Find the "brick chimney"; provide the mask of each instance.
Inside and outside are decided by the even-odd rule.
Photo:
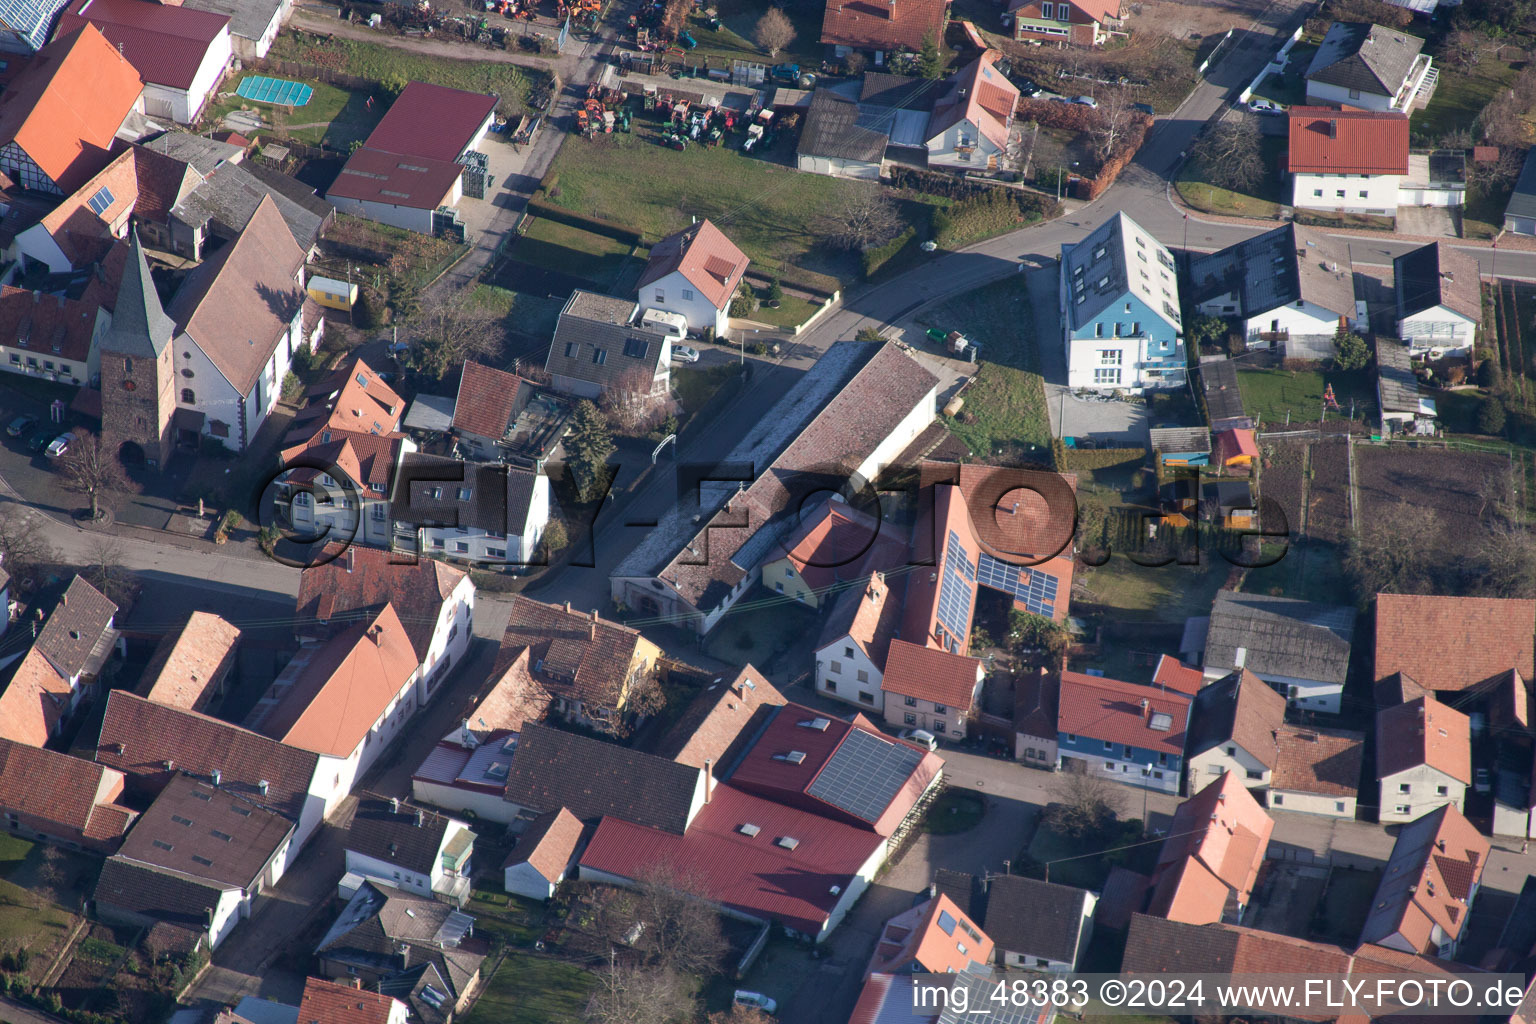
[[[711,801],[713,784],[712,765],[712,759],[706,758],[704,762],[705,785],[704,792],[704,801],[707,805]]]

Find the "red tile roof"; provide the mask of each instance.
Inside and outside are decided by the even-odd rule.
[[[112,229],[124,229],[130,212],[141,221],[164,223],[178,201],[204,179],[189,165],[150,149],[137,146],[127,148],[38,222],[76,268],[91,262],[114,240]],[[89,205],[104,186],[113,200],[99,213]]]
[[[50,360],[62,359],[82,363],[74,372],[84,380],[84,364],[89,357],[100,309],[93,304],[4,285],[0,290],[0,334],[8,345]]]
[[[827,0],[821,38],[823,44],[847,46],[859,50],[893,51],[904,48],[915,52],[921,49],[925,36],[931,34],[938,43],[942,44],[950,0]]]
[[[1167,753],[1182,757],[1190,704],[1189,697],[1123,681],[1066,671],[1061,674],[1059,728],[1061,732],[1133,746],[1141,749]],[[1151,729],[1150,718],[1160,712],[1172,717],[1172,727],[1166,731]]]
[[[1275,824],[1236,775],[1228,771],[1178,807],[1170,826],[1169,838],[1163,843],[1152,879],[1152,894],[1147,912],[1191,924],[1209,924],[1221,921],[1229,898],[1246,905],[1254,887]]]
[[[788,700],[760,673],[749,665],[740,670],[734,679],[723,679],[695,697],[678,721],[658,745],[655,752],[683,764],[703,769],[707,760],[715,772],[722,773],[735,758],[727,752],[738,751],[755,733],[757,727],[766,723],[772,708],[784,705]]]
[[[387,551],[354,545],[329,562],[306,569],[301,575],[296,603],[297,633],[310,636],[327,636],[338,629],[370,617],[388,603],[393,604],[420,661],[426,660],[442,609],[467,574],[436,559],[401,560]]]
[[[553,696],[578,700],[593,708],[620,709],[634,666],[647,656],[647,643],[637,630],[564,606],[547,604],[519,595],[514,601],[496,665],[497,674],[524,650],[529,650],[534,678]]]
[[[55,823],[59,832],[76,832],[88,838],[104,841],[120,838],[136,814],[113,803],[123,792],[123,776],[121,772],[89,761],[6,739],[0,739],[0,810],[43,822]]]
[[[1215,439],[1215,445],[1219,460],[1224,464],[1232,460],[1245,457],[1253,458],[1259,455],[1253,431],[1245,429],[1233,429],[1217,432]]]
[[[464,169],[456,163],[419,156],[397,154],[365,146],[354,151],[326,193],[328,200],[348,199],[423,210],[434,210],[445,203]]]
[[[881,682],[882,691],[888,694],[910,696],[948,706],[964,715],[970,711],[980,676],[981,663],[979,659],[919,645],[898,639],[891,643]]]
[[[1536,676],[1536,600],[1381,594],[1377,598],[1375,662],[1375,678],[1378,682],[1397,672],[1404,672],[1425,689],[1437,691],[1457,691],[1472,688],[1514,667],[1528,683]]]
[[[227,40],[229,16],[176,5],[156,3],[149,0],[75,0],[60,18],[57,32],[61,34],[72,30],[84,22],[94,25],[133,66],[144,81],[182,90],[190,88],[208,52],[222,36]]]
[[[1271,790],[1286,792],[1302,792],[1328,796],[1357,797],[1364,744],[1364,733],[1284,724],[1276,733],[1277,761],[1272,774]]]
[[[845,502],[829,499],[810,511],[795,530],[782,539],[767,556],[765,561],[784,558],[793,566],[800,579],[815,592],[825,591],[839,581],[867,576],[871,570],[886,571],[901,567],[906,558],[907,541],[870,514]]]
[[[0,96],[0,145],[13,141],[68,195],[105,166],[117,130],[138,101],[143,88],[138,73],[95,27],[87,25],[65,26],[62,22],[53,41],[41,49],[27,68]]]
[[[731,784],[718,784],[683,836],[605,817],[580,860],[581,865],[632,879],[641,877],[649,865],[664,863],[697,876],[708,898],[733,909],[773,920],[806,934],[818,935],[843,892],[883,840],[877,833],[754,795]],[[740,831],[743,825],[757,825],[754,837]],[[797,840],[792,850],[779,843],[781,839]]]
[[[518,838],[503,867],[526,862],[551,884],[558,882],[570,864],[583,830],[582,822],[562,806],[558,810],[539,816]]]
[[[1421,953],[1436,953],[1439,949],[1432,936],[1435,924],[1452,940],[1461,933],[1467,919],[1468,901],[1488,861],[1491,845],[1452,804],[1447,804],[1401,828],[1360,935],[1363,942],[1380,943],[1397,934]]]
[[[1471,730],[1470,717],[1428,696],[1378,711],[1376,724],[1377,754],[1376,776],[1380,781],[1418,766],[1431,767],[1466,785],[1472,783],[1471,762]]]
[[[643,288],[675,271],[680,272],[717,310],[727,307],[749,263],[748,257],[718,228],[707,218],[661,240],[651,248],[647,265],[637,285],[644,305]]]
[[[466,361],[463,367],[452,419],[452,429],[465,433],[497,440],[504,437],[516,411],[518,394],[525,382],[521,377],[472,361]]]
[[[1160,657],[1153,676],[1153,684],[1192,696],[1200,690],[1204,681],[1204,675],[1200,668],[1185,665],[1172,655],[1165,654]]]
[[[889,919],[880,934],[865,973],[907,971],[939,974],[957,972],[968,968],[972,963],[987,964],[991,962],[994,943],[961,909],[948,895],[941,893]]]
[[[451,163],[457,160],[497,105],[497,97],[412,80],[403,90],[365,141],[366,148]]]
[[[67,682],[35,646],[22,660],[0,699],[0,737],[39,747],[44,746],[66,713],[71,697],[71,689]]]
[[[1409,119],[1404,113],[1337,109],[1326,107],[1294,107],[1290,109],[1288,170],[1292,173],[1403,175],[1408,171]]]
[[[839,594],[828,615],[817,643],[818,651],[847,638],[860,648],[874,665],[883,665],[891,642],[898,632],[902,614],[906,578],[899,574],[889,580],[880,573],[872,573],[864,587],[849,589]]]
[[[519,733],[526,721],[540,722],[545,717],[554,700],[532,675],[529,653],[526,649],[509,663],[485,695],[465,716],[469,729],[483,740],[488,733],[500,731]]]
[[[968,120],[999,149],[1006,149],[1012,115],[1020,95],[1019,90],[995,67],[995,63],[1002,54],[995,50],[988,50],[973,62],[950,77],[950,90],[936,104],[927,132],[928,138],[935,138],[963,120]]]
[[[147,698],[158,703],[195,710],[202,710],[210,695],[210,688],[219,682],[232,665],[235,646],[241,634],[239,629],[219,616],[207,612],[193,611],[184,626],[164,636],[142,674],[149,683]]]
[[[305,983],[298,1014],[299,1024],[388,1024],[396,1006],[401,1004],[390,996],[310,976]]]

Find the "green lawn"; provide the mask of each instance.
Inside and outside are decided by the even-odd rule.
[[[540,904],[503,892],[499,885],[492,889],[475,889],[464,911],[476,917],[476,930],[484,936],[499,934],[508,947],[530,947],[543,933],[544,907]]]
[[[1495,238],[1502,230],[1504,211],[1508,203],[1512,189],[1512,183],[1493,189],[1473,184],[1468,187],[1463,215],[1463,237],[1481,239]]]
[[[1132,561],[1124,552],[1114,551],[1103,566],[1079,570],[1076,582],[1084,589],[1083,603],[1099,606],[1120,619],[1143,621],[1182,622],[1191,615],[1207,614],[1231,567],[1215,552],[1201,552],[1199,565],[1170,564],[1158,567],[1147,567]]]
[[[536,267],[541,267],[588,280],[599,290],[608,290],[630,260],[631,246],[615,239],[542,218],[531,218],[527,230],[514,244],[511,254],[512,258]]]
[[[1449,132],[1470,127],[1486,105],[1501,88],[1506,87],[1515,76],[1515,71],[1507,64],[1488,56],[1467,72],[1442,70],[1434,95],[1427,106],[1411,115],[1410,126],[1416,144],[1432,143]]]
[[[781,264],[852,280],[857,262],[828,244],[823,224],[857,186],[851,181],[809,174],[725,147],[690,146],[682,153],[656,144],[648,131],[586,139],[574,136],[565,139],[551,172],[559,179],[546,198],[558,205],[640,230],[651,241],[687,226],[695,216],[711,218],[752,259],[756,269],[770,274]]]
[[[782,299],[778,308],[771,308],[764,302],[750,318],[759,322],[790,329],[797,327],[805,322],[815,312],[820,308],[820,304],[787,294]],[[759,288],[757,292],[760,300],[767,290]]]
[[[323,38],[307,32],[285,32],[278,37],[270,52],[270,57],[309,63],[380,82],[401,76],[408,81],[418,81],[476,92],[497,94],[511,108],[521,108],[529,93],[528,72],[515,65],[493,60],[444,58],[415,53],[404,49],[339,37]],[[477,52],[467,47],[465,52]]]
[[[590,991],[595,981],[594,976],[585,969],[560,961],[512,953],[501,963],[464,1020],[466,1024],[579,1024]]]
[[[309,79],[284,79],[307,82],[314,90],[310,102],[301,107],[290,108],[257,102],[234,94],[239,82],[260,72],[248,72],[226,82],[220,92],[229,94],[216,99],[208,108],[207,121],[215,124],[228,112],[245,108],[257,111],[272,127],[270,134],[288,137],[310,145],[325,144],[345,151],[353,142],[364,139],[382,116],[386,107],[379,96],[369,108],[367,91],[353,91]]]
[[[1051,438],[1042,377],[1039,373],[1033,335],[1033,317],[1024,280],[1015,276],[963,294],[926,311],[920,318],[922,325],[960,331],[983,347],[976,381],[964,393],[965,404],[958,417],[947,420],[951,430],[980,459],[1001,455],[1029,460],[1048,459]]]
[[[1344,416],[1348,416],[1353,398],[1356,418],[1371,421],[1375,418],[1375,399],[1374,378],[1369,370],[1349,372],[1327,372],[1315,370],[1293,371],[1277,368],[1244,368],[1237,371],[1245,414],[1260,420],[1265,428],[1283,429],[1288,414],[1293,423],[1316,422],[1322,413],[1322,399],[1326,385],[1331,383]],[[1330,411],[1326,416],[1337,420],[1342,414]]]
[[[688,29],[699,45],[684,58],[691,64],[708,55],[711,59],[711,67],[729,66],[731,60],[757,61],[771,66],[777,63],[799,63],[805,71],[818,72],[824,49],[820,43],[822,8],[791,5],[783,9],[796,29],[796,35],[789,47],[772,59],[752,41],[756,24],[767,7],[749,0],[723,0],[716,5],[722,24],[719,30],[710,30],[701,11],[697,9],[688,20]]]
[[[1187,204],[1199,211],[1214,214],[1271,219],[1277,217],[1287,200],[1284,183],[1279,170],[1280,156],[1288,144],[1284,137],[1264,136],[1261,141],[1264,162],[1269,171],[1251,195],[1233,191],[1211,183],[1197,160],[1190,160],[1181,168],[1176,186],[1180,196]]]
[[[1264,545],[1265,558],[1280,554],[1280,560],[1272,565],[1251,570],[1244,579],[1242,590],[1247,593],[1279,596],[1322,603],[1333,603],[1339,594],[1348,592],[1350,582],[1343,571],[1344,553],[1338,546],[1315,540],[1304,546],[1289,545],[1282,550],[1278,545]],[[1291,523],[1293,533],[1298,524]]]
[[[968,831],[980,823],[985,813],[985,801],[978,793],[961,789],[949,789],[937,798],[926,813],[923,824],[924,830],[931,834],[953,834]]]
[[[476,303],[498,311],[509,317],[515,315],[516,328],[521,332],[536,337],[552,335],[561,309],[566,300],[562,298],[535,295],[507,290],[493,285],[478,284],[472,294],[472,300]]]
[[[0,942],[12,946],[24,946],[36,952],[46,950],[63,939],[72,925],[73,917],[61,908],[8,881],[0,880]]]
[[[683,364],[675,365],[672,370],[671,379],[673,389],[684,415],[689,415],[697,411],[733,376],[742,371],[739,363],[726,363],[703,367]]]

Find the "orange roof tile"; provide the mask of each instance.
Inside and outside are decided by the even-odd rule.
[[[663,239],[651,248],[647,265],[637,285],[639,290],[675,271],[680,272],[715,308],[726,308],[749,263],[748,257],[717,227],[708,218]]]
[[[1377,594],[1375,676],[1378,682],[1399,671],[1408,674],[1422,687],[1436,691],[1457,691],[1472,688],[1513,667],[1527,682],[1536,677],[1536,601],[1525,599],[1470,598],[1435,595]]]
[[[1403,113],[1298,106],[1290,109],[1288,170],[1293,173],[1404,175],[1408,172],[1409,118]]]
[[[565,807],[539,816],[519,838],[503,866],[526,862],[551,884],[557,882],[570,864],[583,829],[582,822]]]
[[[1328,796],[1357,797],[1364,742],[1364,733],[1284,724],[1276,732],[1277,760],[1272,773],[1271,790],[1302,792]]]
[[[981,660],[896,639],[891,642],[880,686],[883,692],[903,696],[910,696],[948,706],[964,714],[971,709],[981,670]]]
[[[398,1001],[389,996],[313,977],[306,980],[299,1008],[299,1021],[303,1024],[388,1024]]]
[[[1186,694],[1193,695],[1201,689],[1204,679],[1202,669],[1184,665],[1174,656],[1165,654],[1160,657],[1152,679],[1155,685]]]
[[[925,36],[931,35],[941,44],[949,8],[949,0],[827,0],[821,38],[822,44],[841,45],[861,50],[893,51],[904,48],[915,52],[921,49]]]
[[[1175,813],[1167,840],[1163,844],[1152,878],[1153,890],[1148,912],[1191,924],[1219,923],[1229,897],[1246,904],[1256,881],[1275,824],[1236,775],[1228,771],[1181,805]]]
[[[1471,784],[1471,728],[1468,716],[1439,702],[1432,697],[1424,696],[1403,704],[1383,709],[1377,713],[1377,779],[1386,779],[1398,773],[1421,765],[1436,769],[1464,784]]]
[[[949,896],[942,893],[888,920],[865,972],[884,972],[917,971],[942,974],[964,970],[973,963],[987,964],[991,961],[994,943],[959,907]]]
[[[1488,861],[1491,845],[1453,805],[1447,804],[1401,828],[1361,932],[1362,942],[1379,943],[1399,934],[1421,953],[1438,953],[1432,934],[1436,924],[1451,940],[1460,934],[1466,922],[1469,899]]]
[[[0,737],[38,747],[44,746],[68,708],[71,690],[68,683],[51,665],[35,645],[22,660],[4,693],[0,695]]]
[[[207,702],[209,690],[230,667],[235,646],[241,634],[239,629],[217,615],[194,610],[183,627],[163,637],[142,676],[151,683],[145,697],[153,702],[200,711]]]

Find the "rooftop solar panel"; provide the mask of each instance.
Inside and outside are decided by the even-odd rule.
[[[909,746],[873,735],[860,729],[852,729],[807,790],[810,795],[867,822],[877,821],[923,758],[921,752]]]

